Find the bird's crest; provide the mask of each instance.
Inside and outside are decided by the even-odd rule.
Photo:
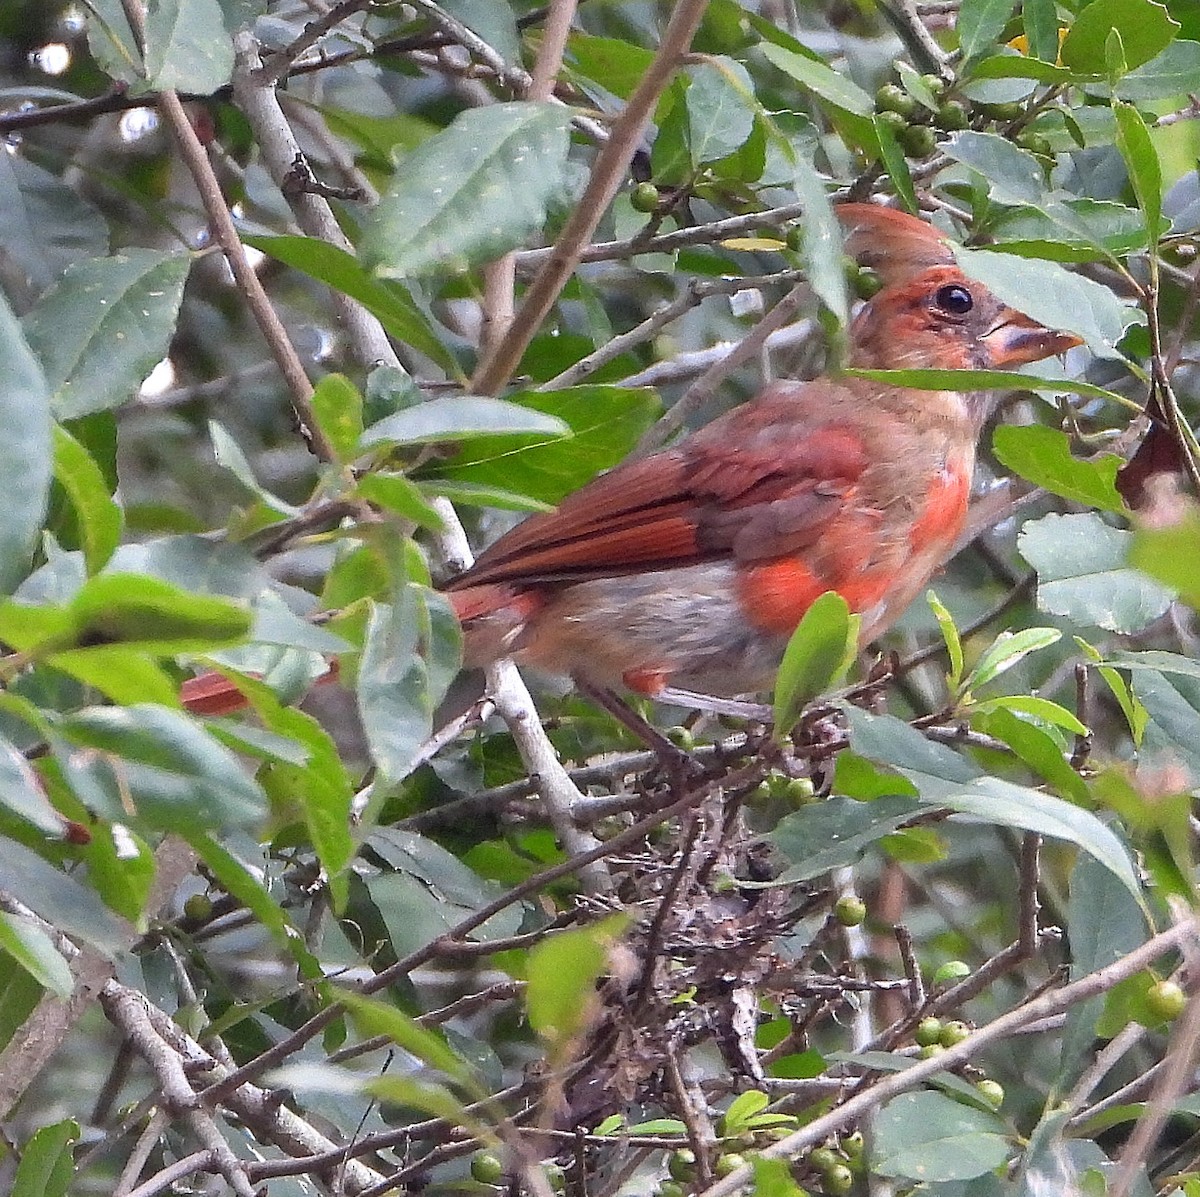
[[[932,267],[956,264],[952,246],[947,236],[923,220],[898,210],[866,204],[851,203],[838,206],[834,209],[845,229],[845,251],[860,263],[876,272],[886,287],[906,282]]]

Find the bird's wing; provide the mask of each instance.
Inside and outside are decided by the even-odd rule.
[[[532,583],[575,580],[672,567],[725,558],[753,562],[799,551],[816,539],[841,510],[868,462],[864,448],[850,427],[829,416],[841,409],[833,400],[853,398],[839,385],[823,381],[809,384],[777,384],[751,403],[726,414],[677,446],[645,458],[619,465],[568,497],[554,512],[528,518],[485,551],[471,569],[453,581],[449,589],[493,582]]]

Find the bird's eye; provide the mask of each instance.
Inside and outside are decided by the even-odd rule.
[[[963,286],[956,284],[951,284],[939,288],[935,295],[935,301],[938,307],[948,314],[956,316],[963,316],[970,312],[975,304],[970,292]]]

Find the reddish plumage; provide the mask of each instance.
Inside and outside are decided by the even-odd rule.
[[[991,406],[985,396],[908,390],[852,379],[773,383],[754,399],[664,451],[620,465],[567,498],[555,512],[530,518],[497,541],[446,588],[464,626],[467,662],[481,665],[501,655],[596,684],[656,693],[666,686],[728,696],[769,687],[787,638],[815,597],[836,589],[862,617],[864,639],[878,635],[898,617],[949,555],[965,519],[976,441]],[[847,228],[846,248],[877,269],[885,285],[851,327],[851,364],[862,367],[1004,368],[1063,352],[1079,339],[1037,325],[961,274],[941,233],[907,214],[865,205],[847,205],[837,210]],[[212,697],[197,678],[183,694],[189,707],[194,683],[197,710],[212,711]]]

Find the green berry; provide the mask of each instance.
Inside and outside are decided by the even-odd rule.
[[[900,143],[907,156],[916,159],[923,159],[928,157],[936,150],[936,138],[934,132],[928,126],[918,125],[911,125],[899,136]]]
[[[910,119],[895,112],[888,110],[877,114],[880,124],[887,125],[898,140],[902,134],[910,125]]]
[[[694,1180],[696,1169],[696,1155],[690,1148],[682,1148],[673,1152],[668,1160],[668,1173],[673,1180],[684,1183]]]
[[[935,99],[940,99],[945,95],[948,86],[946,82],[940,75],[934,74],[926,74],[921,76],[921,81],[925,86],[931,92]]]
[[[786,234],[786,242],[787,248],[798,253],[803,248],[804,238],[804,231],[803,226],[799,223],[794,223],[788,227]]]
[[[824,1175],[841,1163],[841,1159],[835,1150],[827,1146],[820,1146],[812,1149],[808,1157],[808,1163],[817,1171]]]
[[[883,283],[878,273],[870,268],[864,267],[856,272],[853,281],[853,288],[858,298],[865,300],[871,299],[882,289]]]
[[[1145,1000],[1148,1009],[1157,1018],[1167,1021],[1173,1021],[1182,1013],[1186,1003],[1186,995],[1178,984],[1168,979],[1156,983],[1147,990]]]
[[[685,1197],[686,1191],[683,1185],[674,1180],[664,1179],[658,1185],[654,1192],[655,1197]]]
[[[941,1031],[938,1041],[943,1047],[950,1048],[961,1042],[970,1035],[971,1029],[968,1024],[960,1020],[956,1020],[945,1023]]]
[[[914,1040],[918,1046],[925,1047],[939,1042],[943,1025],[940,1019],[931,1016],[922,1019],[915,1029],[914,1034]]]
[[[644,182],[636,185],[630,196],[630,204],[636,211],[644,213],[652,213],[656,211],[660,202],[660,195],[658,189],[653,183]]]
[[[984,1078],[976,1083],[975,1088],[982,1098],[994,1109],[999,1109],[1003,1103],[1005,1096],[1004,1088],[996,1081],[990,1078]]]
[[[835,918],[843,926],[848,928],[860,926],[867,915],[867,908],[865,902],[855,894],[846,894],[839,898],[834,909]]]
[[[847,1165],[839,1163],[823,1175],[823,1186],[826,1193],[833,1197],[843,1197],[851,1192],[854,1184],[854,1174]]]
[[[959,131],[967,128],[969,123],[969,113],[967,107],[959,101],[951,100],[943,103],[934,116],[934,124],[939,128],[946,131]]]
[[[564,1169],[557,1163],[553,1161],[545,1161],[542,1165],[542,1171],[552,1192],[557,1193],[563,1193],[566,1188],[566,1175]]]
[[[690,729],[681,725],[667,728],[666,736],[673,744],[687,752],[693,750],[695,746],[694,735]]]
[[[993,121],[1007,123],[1018,119],[1025,113],[1024,105],[1016,101],[1009,102],[987,103],[979,105],[984,115]]]
[[[965,962],[958,960],[953,960],[945,963],[936,970],[932,979],[934,985],[939,986],[959,981],[970,975],[971,969]]]
[[[875,101],[876,108],[880,113],[890,112],[910,120],[915,114],[918,102],[902,88],[895,84],[889,83],[881,86],[876,92]]]
[[[921,1047],[919,1053],[919,1057],[924,1060],[935,1058],[945,1053],[946,1048],[938,1043],[926,1045]]]
[[[190,920],[201,923],[211,917],[213,910],[213,902],[207,894],[201,893],[196,893],[189,896],[186,900],[183,907],[184,915]]]
[[[481,1183],[493,1185],[497,1185],[504,1179],[504,1168],[501,1160],[495,1153],[484,1151],[478,1151],[472,1157],[470,1163],[470,1171],[472,1178]]]
[[[717,1178],[723,1178],[746,1165],[745,1157],[737,1153],[728,1153],[718,1156],[714,1166],[714,1173]]]
[[[1027,129],[1019,133],[1016,138],[1016,142],[1019,147],[1038,156],[1049,156],[1052,152],[1049,140],[1042,134],[1034,130]]]
[[[857,1131],[842,1136],[840,1140],[840,1146],[843,1153],[852,1161],[860,1160],[864,1151],[865,1141],[862,1132]]]

